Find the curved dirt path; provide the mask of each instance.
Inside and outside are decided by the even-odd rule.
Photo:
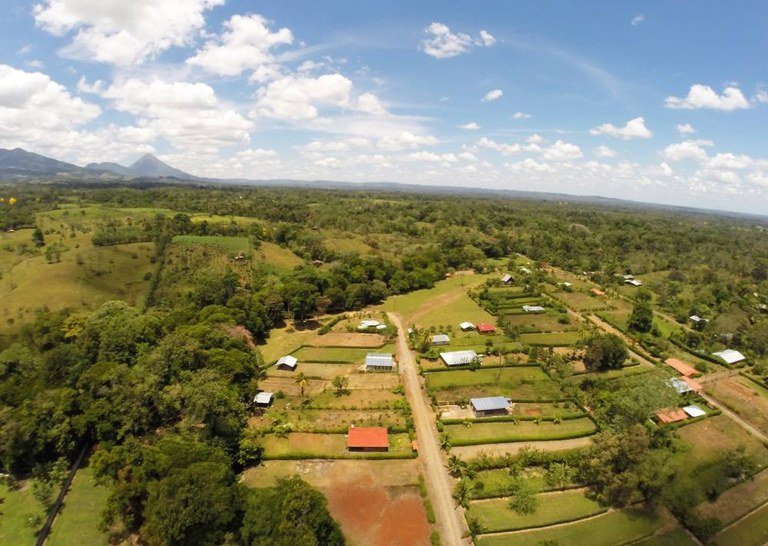
[[[452,481],[443,460],[434,423],[434,416],[421,389],[415,361],[408,347],[406,335],[400,318],[395,313],[388,313],[389,320],[398,328],[397,348],[399,368],[402,376],[407,398],[412,410],[419,449],[419,458],[422,462],[428,494],[435,511],[436,520],[440,531],[442,544],[453,546],[471,544],[465,536],[465,525],[462,511],[455,507],[451,489]]]

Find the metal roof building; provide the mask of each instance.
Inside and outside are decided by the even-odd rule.
[[[384,353],[367,353],[365,360],[365,366],[366,370],[389,369],[393,369],[395,365],[392,354]]]
[[[461,322],[459,325],[461,329],[461,330],[465,331],[474,329],[475,327],[474,323],[464,321],[466,322]]]
[[[677,371],[682,375],[687,377],[697,375],[698,371],[694,367],[687,363],[681,360],[674,358],[669,358],[665,360],[665,364],[671,367]]]
[[[470,404],[474,412],[478,416],[497,414],[503,414],[508,413],[510,402],[507,398],[500,396],[490,397],[474,398],[470,399]]]
[[[523,305],[522,308],[525,312],[541,312],[545,311],[544,307],[536,305],[537,306]]]
[[[254,404],[258,406],[267,406],[271,404],[273,397],[273,393],[264,391],[257,393],[254,399]]]
[[[437,334],[432,336],[431,341],[432,345],[446,345],[450,343],[450,337],[446,334]]]
[[[455,366],[466,365],[471,363],[479,358],[477,354],[474,350],[461,350],[463,351],[444,352],[440,353],[440,357],[447,366]]]
[[[387,428],[381,427],[352,427],[348,429],[347,446],[348,450],[373,451],[387,451],[389,446]]]
[[[501,279],[503,283],[507,284],[513,280],[513,277],[509,274],[505,274]]]
[[[276,366],[277,368],[293,370],[296,368],[298,362],[296,358],[290,355],[287,355],[282,357],[277,361]]]
[[[713,355],[719,357],[728,364],[734,364],[742,361],[746,359],[746,357],[738,351],[730,349],[725,350],[713,353]]]

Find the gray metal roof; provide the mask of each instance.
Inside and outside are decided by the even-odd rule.
[[[394,367],[394,360],[392,355],[387,353],[368,353],[365,359],[365,366],[380,367]]]
[[[287,355],[282,357],[277,361],[276,365],[278,366],[282,365],[286,365],[290,367],[295,367],[297,364],[297,359],[291,355]]]
[[[475,411],[490,411],[508,409],[510,403],[507,398],[500,396],[493,396],[495,397],[471,398],[470,402]]]
[[[478,358],[477,353],[473,350],[462,350],[464,351],[442,352],[441,351],[440,356],[447,366],[453,366],[469,364]]]
[[[446,334],[437,334],[432,336],[432,343],[449,343],[450,341],[450,337]]]

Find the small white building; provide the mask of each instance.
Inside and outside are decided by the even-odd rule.
[[[502,396],[490,397],[474,398],[470,399],[470,404],[472,408],[474,415],[478,417],[497,415],[505,415],[509,413],[510,400]]]
[[[457,366],[468,365],[475,361],[479,361],[479,355],[473,350],[464,350],[460,351],[444,352],[440,353],[440,357],[446,365],[450,367]]]
[[[746,360],[746,358],[743,354],[738,351],[730,349],[725,350],[713,353],[714,356],[718,357],[728,364],[731,365]]]
[[[701,323],[705,323],[709,322],[709,320],[698,316],[699,315],[691,315],[689,318],[691,321],[697,324]]]
[[[519,267],[520,271],[526,274],[531,274],[532,272],[530,269],[524,266]]]
[[[691,417],[694,418],[706,415],[706,412],[697,405],[693,404],[683,408],[684,412]]]
[[[501,279],[504,284],[508,284],[512,282],[513,281],[513,277],[509,274],[504,274]]]
[[[473,323],[469,322],[463,322],[459,324],[461,330],[464,331],[474,330],[475,329],[475,325]]]
[[[293,371],[297,368],[297,362],[298,362],[296,358],[290,355],[282,356],[276,363],[276,367],[280,370]]]
[[[643,285],[642,281],[638,279],[626,279],[624,284],[628,284],[633,286],[638,287]]]
[[[260,407],[267,407],[271,405],[274,396],[272,392],[264,391],[257,393],[255,397],[253,402],[255,406]]]
[[[378,328],[382,323],[376,320],[364,320],[360,322],[360,323],[357,329],[360,330],[367,330],[373,328]],[[383,326],[386,328],[386,325]]]
[[[667,382],[668,385],[676,390],[680,394],[684,394],[693,390],[691,386],[687,383],[679,378],[670,378]]]
[[[384,353],[367,353],[365,360],[365,371],[389,371],[394,370],[395,364],[394,359],[392,354]]]
[[[565,281],[565,282],[560,283],[563,288],[572,288],[573,286],[573,284],[569,282]]]
[[[446,334],[437,334],[432,336],[431,341],[431,345],[448,345],[450,342],[450,337]]]
[[[544,312],[545,308],[541,306],[537,306],[523,305],[522,308],[526,313],[537,313]]]

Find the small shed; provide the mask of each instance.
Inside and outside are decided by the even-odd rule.
[[[495,333],[496,329],[494,325],[489,323],[478,323],[476,327],[478,332],[481,333]]]
[[[682,421],[687,419],[688,417],[687,413],[682,409],[676,409],[658,410],[654,412],[660,423],[667,424]]]
[[[698,405],[693,404],[685,407],[684,406],[683,411],[688,415],[693,418],[694,418],[706,415],[706,411],[702,410]]]
[[[687,378],[671,378],[667,381],[667,385],[676,390],[678,394],[684,394],[692,391],[693,390],[689,384],[683,380]]]
[[[450,342],[450,337],[446,334],[437,334],[432,336],[431,341],[431,345],[448,345]]]
[[[395,364],[393,355],[388,353],[367,353],[365,360],[365,371],[390,371],[394,369]]]
[[[714,356],[718,357],[728,364],[730,365],[738,363],[743,361],[747,358],[743,354],[738,351],[730,349],[725,350],[713,353]]]
[[[687,363],[681,360],[674,358],[669,358],[665,360],[665,364],[671,367],[677,371],[683,376],[688,377],[694,376],[698,374],[698,371],[694,367]]]
[[[543,306],[533,305],[535,306],[527,305],[523,305],[522,308],[524,312],[529,313],[533,313],[544,312],[545,308]]]
[[[461,330],[464,331],[474,330],[475,329],[475,325],[473,323],[469,322],[461,322],[459,325]]]
[[[692,322],[696,324],[709,322],[709,320],[707,319],[694,314],[689,317],[689,318]]]
[[[560,283],[563,288],[572,288],[573,286],[574,285],[570,282],[565,281],[565,282]]]
[[[267,407],[271,405],[274,396],[272,392],[261,391],[263,392],[257,393],[255,397],[253,402],[256,407]]]
[[[592,288],[590,291],[593,295],[598,296],[598,297],[605,296],[605,292],[597,288]]]
[[[444,352],[440,353],[440,357],[446,365],[450,367],[457,366],[466,365],[479,360],[479,357],[474,350],[463,350],[461,351]]]
[[[347,450],[352,451],[377,452],[385,452],[389,450],[388,433],[387,428],[383,427],[351,427],[348,429],[347,442]]]
[[[282,357],[277,361],[276,366],[278,370],[294,371],[297,366],[297,358],[290,355],[287,355]]]
[[[633,286],[638,287],[643,285],[642,281],[638,279],[626,279],[624,284],[628,284]]]
[[[694,380],[689,377],[681,377],[682,381],[689,387],[689,390],[697,394],[701,394],[703,391],[703,386],[698,382]]]
[[[469,400],[474,414],[477,417],[496,415],[505,415],[509,413],[510,400],[502,396],[496,396],[492,397],[473,398]]]
[[[359,323],[357,330],[366,330],[374,328],[378,328],[381,324],[379,321],[375,320],[364,320]]]
[[[506,274],[502,276],[501,281],[505,284],[510,284],[512,281],[513,283],[513,278],[510,274]]]

